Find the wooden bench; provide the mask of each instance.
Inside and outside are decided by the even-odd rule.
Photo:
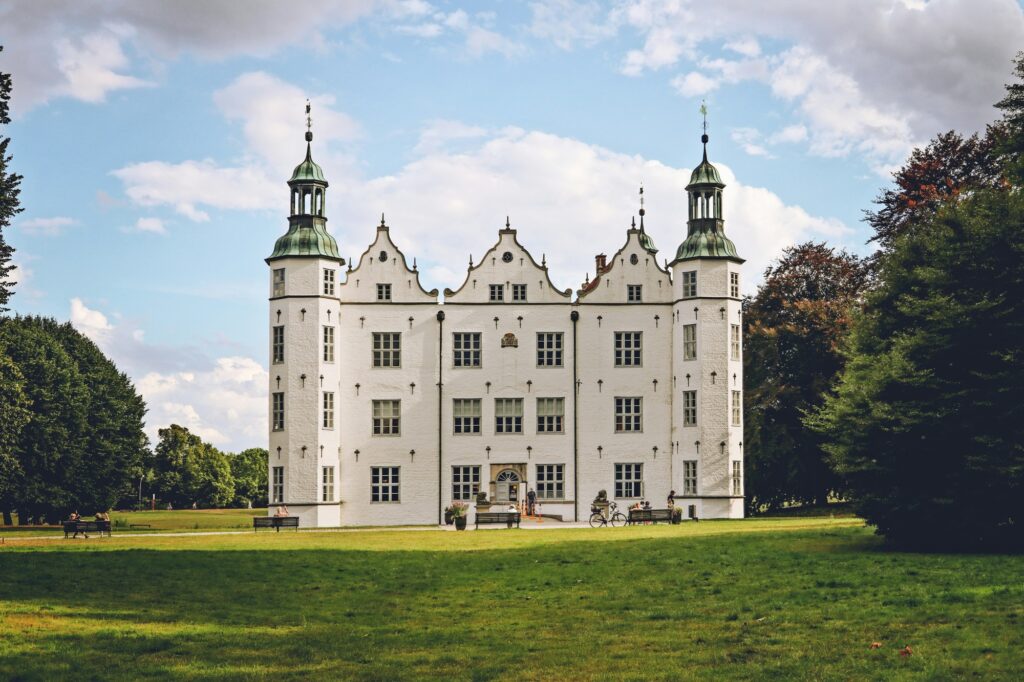
[[[254,533],[260,528],[274,528],[278,533],[283,526],[283,528],[293,528],[297,531],[299,527],[299,517],[295,516],[290,516],[286,517],[253,517]]]
[[[656,523],[660,521],[671,522],[673,517],[673,509],[633,509],[629,511],[628,524],[649,523]]]
[[[519,512],[476,512],[476,527],[478,528],[480,524],[505,524],[509,526],[514,522],[517,528],[519,528],[520,520],[521,516]]]
[[[70,536],[79,533],[87,534],[94,533],[102,537],[104,533],[109,537],[111,536],[111,521],[71,521],[62,523],[66,539]]]

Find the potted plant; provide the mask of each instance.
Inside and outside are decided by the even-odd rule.
[[[444,519],[445,525],[452,525],[454,520],[454,514],[451,506],[445,508],[444,513]]]
[[[456,530],[465,530],[467,523],[468,503],[455,501],[449,508],[454,522]]]

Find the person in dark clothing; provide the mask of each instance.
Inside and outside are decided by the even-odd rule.
[[[530,489],[527,494],[528,510],[528,516],[535,516],[536,498],[537,500],[536,492],[532,489]]]

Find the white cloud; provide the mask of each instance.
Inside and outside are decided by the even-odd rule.
[[[532,18],[530,29],[531,35],[549,40],[561,49],[570,51],[577,45],[591,46],[614,35],[617,29],[617,16],[614,12],[609,16],[605,15],[604,8],[597,1],[577,2],[573,0],[544,0],[530,3]]]
[[[773,144],[782,143],[794,143],[801,142],[807,139],[808,135],[807,128],[803,125],[797,124],[785,127],[772,135],[770,140]]]
[[[761,49],[759,42],[754,38],[749,36],[728,42],[724,46],[725,48],[747,57],[756,57],[760,55]]]
[[[166,234],[166,230],[163,222],[161,219],[153,217],[140,217],[137,221],[135,227],[135,231],[142,232],[146,232],[158,234]]]
[[[681,94],[688,97],[702,96],[718,88],[720,84],[716,80],[708,77],[698,72],[691,72],[684,75],[677,76],[671,80],[672,86]]]
[[[73,325],[86,336],[98,344],[107,339],[113,328],[104,314],[99,311],[88,308],[80,298],[73,298],[70,303],[70,318]]]
[[[731,139],[739,145],[744,152],[750,155],[772,158],[771,154],[768,150],[762,143],[763,136],[757,129],[745,127],[731,130]]]
[[[88,34],[77,42],[65,38],[56,42],[57,66],[64,78],[64,83],[58,91],[80,100],[93,103],[102,102],[110,91],[153,85],[145,80],[117,72],[129,68],[129,60],[122,50],[121,41],[127,31],[115,32],[109,28]]]
[[[429,122],[420,135],[419,141],[413,150],[414,154],[421,155],[438,151],[455,141],[479,139],[487,134],[487,130],[481,127],[468,125],[459,121],[447,120],[437,120]]]
[[[72,218],[63,216],[40,218],[35,218],[19,221],[15,225],[16,228],[29,234],[49,236],[56,236],[62,233],[68,228],[77,224],[76,220]]]

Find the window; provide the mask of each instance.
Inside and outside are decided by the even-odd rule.
[[[388,301],[392,300],[392,291],[390,283],[379,283],[376,285],[377,301]]]
[[[697,391],[683,391],[683,426],[696,426],[697,422]]]
[[[686,271],[682,273],[682,295],[684,298],[697,296],[697,271]]]
[[[640,366],[642,358],[642,332],[614,332],[614,363],[616,367],[625,367]]]
[[[278,504],[284,501],[284,466],[276,466],[272,468],[272,478],[271,503]]]
[[[684,496],[693,496],[697,495],[697,460],[690,460],[688,461],[683,461],[683,492]]]
[[[683,326],[683,360],[695,360],[697,356],[697,341],[696,334],[697,324],[687,324]]]
[[[632,464],[615,464],[615,498],[637,498],[642,497],[643,493],[642,476],[642,464],[638,463]]]
[[[454,434],[480,434],[481,409],[481,399],[453,399]]]
[[[500,302],[504,301],[504,285],[500,284],[491,284],[489,287],[489,300],[492,302]]]
[[[739,273],[735,272],[730,272],[730,296],[733,298],[739,298],[740,294],[739,279]]]
[[[400,467],[371,467],[371,502],[399,502],[399,477]]]
[[[273,297],[285,296],[285,269],[282,268],[273,270]]]
[[[564,398],[537,398],[537,433],[563,433],[564,409]]]
[[[496,421],[495,430],[497,434],[522,434],[523,399],[519,398],[499,398],[495,400],[495,417]]]
[[[525,302],[527,299],[527,284],[512,284],[512,300],[515,302]]]
[[[323,269],[323,294],[326,296],[333,296],[335,293],[335,270],[327,268]]]
[[[742,399],[741,396],[741,391],[733,390],[732,392],[732,407],[731,411],[732,423],[733,426],[741,426]]]
[[[272,394],[272,424],[273,430],[277,431],[284,430],[285,426],[284,399],[284,392],[276,392]]]
[[[452,500],[472,500],[479,491],[480,485],[480,466],[452,466]]]
[[[397,368],[401,366],[401,332],[374,332],[372,338],[373,368]]]
[[[627,285],[627,302],[634,303],[642,302],[642,285]]]
[[[323,429],[334,429],[334,392],[323,392]]]
[[[323,326],[323,361],[333,363],[335,355],[335,327],[331,326]]]
[[[477,332],[456,332],[453,336],[453,359],[454,367],[481,367],[481,333]]]
[[[284,326],[274,326],[272,330],[272,363],[280,363],[284,362],[284,334],[285,330]]]
[[[642,430],[642,398],[638,397],[615,397],[615,432],[638,432]]]
[[[335,467],[331,466],[322,467],[322,502],[334,502],[334,497]]]
[[[732,460],[732,473],[731,477],[732,487],[732,494],[735,496],[742,496],[742,462],[738,460]]]
[[[372,421],[373,435],[388,436],[395,436],[400,435],[400,400],[372,400]]]
[[[535,491],[538,499],[560,500],[564,498],[564,465],[560,464],[539,464],[536,468],[536,486]]]
[[[563,366],[563,333],[557,332],[539,332],[537,335],[537,363],[538,367],[559,367]]]

